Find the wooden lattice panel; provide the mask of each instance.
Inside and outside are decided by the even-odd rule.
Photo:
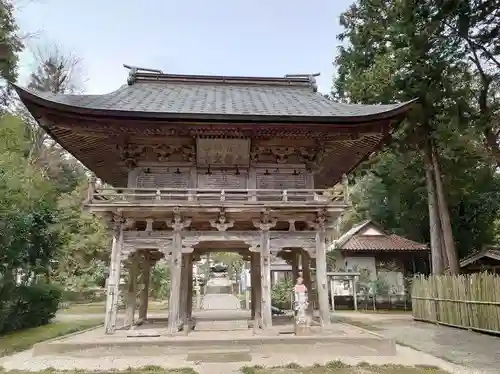
[[[177,168],[167,167],[149,167],[140,171],[137,178],[137,187],[142,188],[164,188],[187,189],[189,186],[189,173],[182,169],[177,172]]]
[[[242,172],[236,175],[234,171],[217,171],[211,171],[211,174],[202,173],[198,174],[198,188],[203,189],[247,189],[247,174]]]
[[[307,185],[306,177],[305,173],[297,173],[295,176],[293,173],[275,172],[270,172],[267,176],[264,171],[257,174],[257,188],[260,189],[306,189]]]

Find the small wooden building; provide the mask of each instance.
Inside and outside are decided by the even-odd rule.
[[[169,258],[171,270],[168,329],[169,334],[191,327],[192,297],[192,262],[204,254],[215,250],[238,251],[251,263],[252,314],[256,326],[266,329],[272,325],[270,268],[272,256],[287,257],[294,265],[301,261],[305,281],[310,283],[309,264],[314,260],[320,313],[322,326],[330,323],[326,266],[326,230],[350,205],[343,187],[331,188],[387,140],[393,127],[404,119],[413,102],[390,105],[366,105],[335,103],[318,93],[314,75],[290,75],[279,77],[206,76],[165,74],[161,71],[129,67],[129,74],[126,84],[112,93],[101,95],[53,95],[16,87],[20,99],[47,133],[93,172],[103,183],[91,183],[85,208],[108,219],[113,238],[107,297],[106,333],[116,331],[118,287],[122,262],[128,263],[131,282],[128,287],[127,327],[134,324],[138,273],[142,272],[143,290],[139,312],[140,320],[147,318],[147,291],[151,263],[159,258]]]
[[[429,246],[387,232],[377,224],[368,220],[354,227],[336,240],[329,250],[339,252],[335,262],[338,271],[366,271],[371,281],[382,279],[388,288],[388,292],[401,295],[405,294],[404,278],[419,272],[424,273],[428,271],[429,251]],[[344,296],[352,295],[353,291],[347,282],[336,281],[334,287],[335,294]]]
[[[485,271],[500,274],[500,248],[495,246],[485,246],[482,251],[478,251],[464,258],[460,262],[460,268],[462,273],[470,273],[483,272]]]

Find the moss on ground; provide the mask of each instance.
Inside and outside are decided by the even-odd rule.
[[[88,373],[95,374],[121,373],[126,374],[198,374],[194,369],[190,368],[167,369],[157,366],[147,366],[140,368],[130,368],[126,370],[109,370],[97,371],[75,370],[58,370],[51,368],[41,371],[35,372],[15,371],[17,370],[5,372],[0,369],[0,373],[21,374],[90,374]]]
[[[365,363],[361,363],[355,366],[351,366],[339,361],[333,361],[323,365],[316,365],[309,367],[301,367],[296,364],[289,364],[285,366],[265,368],[261,366],[243,367],[241,370],[242,374],[445,374],[447,372],[433,366],[423,366],[381,365],[372,365]]]
[[[408,366],[388,364],[384,365],[373,365],[366,363],[361,363],[355,366],[351,366],[339,361],[333,361],[323,365],[315,365],[307,367],[302,367],[294,362],[287,365],[274,367],[252,366],[245,366],[240,369],[241,374],[444,374],[449,373],[434,366],[422,365]],[[19,370],[5,371],[0,366],[0,374],[6,373],[15,374],[102,374],[110,373],[123,374],[197,374],[196,370],[192,368],[187,368],[167,369],[157,366],[146,366],[139,368],[130,368],[126,370],[98,370],[94,371],[82,370],[58,370],[51,368],[35,372],[17,371]]]
[[[64,315],[81,315],[90,314],[88,315],[97,314],[102,314],[104,317],[105,311],[105,302],[93,302],[95,303],[75,304],[70,304],[66,309],[60,309],[59,312]],[[150,300],[148,304],[148,312],[163,312],[168,309],[166,302],[163,302]]]
[[[338,361],[333,361],[324,365],[315,365],[311,367],[302,367],[296,364],[289,364],[284,366],[267,368],[260,366],[244,367],[240,370],[242,374],[445,374],[446,372],[435,367],[427,366],[420,366],[412,367],[397,365],[372,365],[365,363],[361,363],[356,366],[350,366]],[[52,369],[48,369],[38,372],[32,372],[29,374],[101,374],[108,373],[151,374],[197,374],[196,370],[190,368],[166,369],[156,366],[146,366],[146,367],[124,370],[88,371],[80,370],[64,371]],[[10,371],[11,374],[21,374],[26,372],[18,371]]]

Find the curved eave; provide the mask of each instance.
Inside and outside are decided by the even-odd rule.
[[[22,102],[27,106],[34,104],[45,109],[56,111],[61,113],[76,114],[98,118],[126,118],[130,120],[166,120],[190,122],[226,122],[237,123],[242,122],[265,123],[280,122],[285,123],[318,124],[359,124],[383,120],[389,120],[403,117],[417,102],[417,98],[399,105],[392,109],[368,115],[350,116],[295,116],[273,115],[252,115],[230,114],[186,113],[150,112],[122,110],[113,110],[93,108],[87,108],[65,104],[38,95],[15,84],[13,86],[18,94]]]

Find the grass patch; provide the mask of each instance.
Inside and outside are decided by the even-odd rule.
[[[95,371],[73,370],[58,370],[51,368],[42,371],[36,372],[29,372],[29,374],[88,374],[106,374],[111,373],[144,374],[198,374],[195,370],[191,368],[167,369],[156,366],[146,366],[141,368],[130,368],[126,370],[107,370]],[[28,374],[24,371],[17,371],[17,370],[5,372],[0,367],[0,373],[23,374]]]
[[[78,304],[72,304],[67,308],[59,310],[59,313],[66,315],[75,315],[98,314],[105,315],[105,302],[94,302],[96,303]],[[148,304],[148,312],[162,312],[168,310],[166,302],[162,302],[150,300]],[[121,310],[125,310],[122,307]]]
[[[291,364],[283,366],[266,368],[261,366],[244,367],[240,370],[244,374],[329,374],[327,373],[336,374],[417,374],[443,374],[448,373],[436,367],[430,366],[413,366],[391,365],[372,365],[365,363],[361,363],[356,366],[350,366],[340,361],[333,361],[323,365],[315,365],[308,367],[301,367],[296,364]]]
[[[0,357],[8,355],[25,350],[30,349],[34,344],[89,328],[97,326],[103,322],[99,319],[92,319],[88,320],[77,320],[69,322],[60,322],[52,323],[42,326],[18,331],[1,336],[0,337]]]
[[[67,308],[59,310],[59,313],[64,314],[75,314],[73,315],[79,314],[83,315],[88,314],[100,314],[105,315],[105,303],[90,303],[88,304],[72,304]]]

